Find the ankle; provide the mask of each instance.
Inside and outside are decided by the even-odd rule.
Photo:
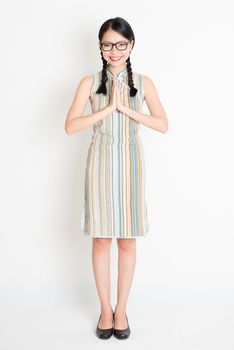
[[[104,314],[108,314],[113,312],[112,306],[110,305],[101,305],[101,313]]]
[[[126,306],[124,305],[118,305],[118,303],[115,307],[115,311],[114,309],[115,314],[121,315],[125,315],[126,311]]]

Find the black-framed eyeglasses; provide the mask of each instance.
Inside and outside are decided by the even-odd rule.
[[[114,46],[118,49],[116,50],[122,51],[126,50],[128,45],[129,41],[128,42],[122,41],[114,43],[106,42],[100,43],[100,46],[103,51],[111,51]]]

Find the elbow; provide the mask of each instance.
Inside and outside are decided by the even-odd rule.
[[[67,135],[71,135],[72,132],[71,131],[69,125],[69,123],[66,123],[65,126],[65,131]]]
[[[166,125],[166,127],[165,125],[161,131],[163,134],[167,133],[168,129],[168,125]]]
[[[165,134],[166,132],[167,134],[168,128],[168,122],[167,118],[164,118],[164,120],[161,132]]]

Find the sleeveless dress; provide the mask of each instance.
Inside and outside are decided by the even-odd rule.
[[[81,218],[81,231],[87,236],[93,238],[134,238],[146,236],[149,229],[147,213],[147,206],[145,198],[145,168],[144,153],[141,140],[138,134],[140,123],[117,110],[112,112],[93,124],[93,132],[91,142],[88,151],[85,173],[84,196]],[[143,77],[140,73],[133,72],[133,77],[134,87],[138,90],[136,96],[131,97],[129,93],[127,66],[117,76],[117,81],[122,101],[128,107],[137,111],[141,111],[142,105],[144,100],[143,81]],[[102,94],[95,94],[100,84],[102,71],[93,74],[93,83],[89,97],[93,114],[109,104],[114,75],[107,66],[107,72],[108,80],[106,83],[107,91],[107,95]]]

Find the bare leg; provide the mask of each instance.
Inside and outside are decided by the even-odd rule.
[[[112,242],[112,238],[93,238],[92,253],[92,258],[93,268],[98,295],[100,300],[101,308],[101,312],[102,316],[98,325],[101,329],[111,328],[113,319],[112,307],[110,303],[110,247]]]
[[[126,306],[132,282],[135,269],[136,261],[136,239],[132,238],[128,239],[124,239],[120,238],[121,239],[117,239],[118,247],[118,292],[117,303],[115,307],[115,328],[119,329],[123,329],[127,328],[127,322],[125,314],[126,312]]]

